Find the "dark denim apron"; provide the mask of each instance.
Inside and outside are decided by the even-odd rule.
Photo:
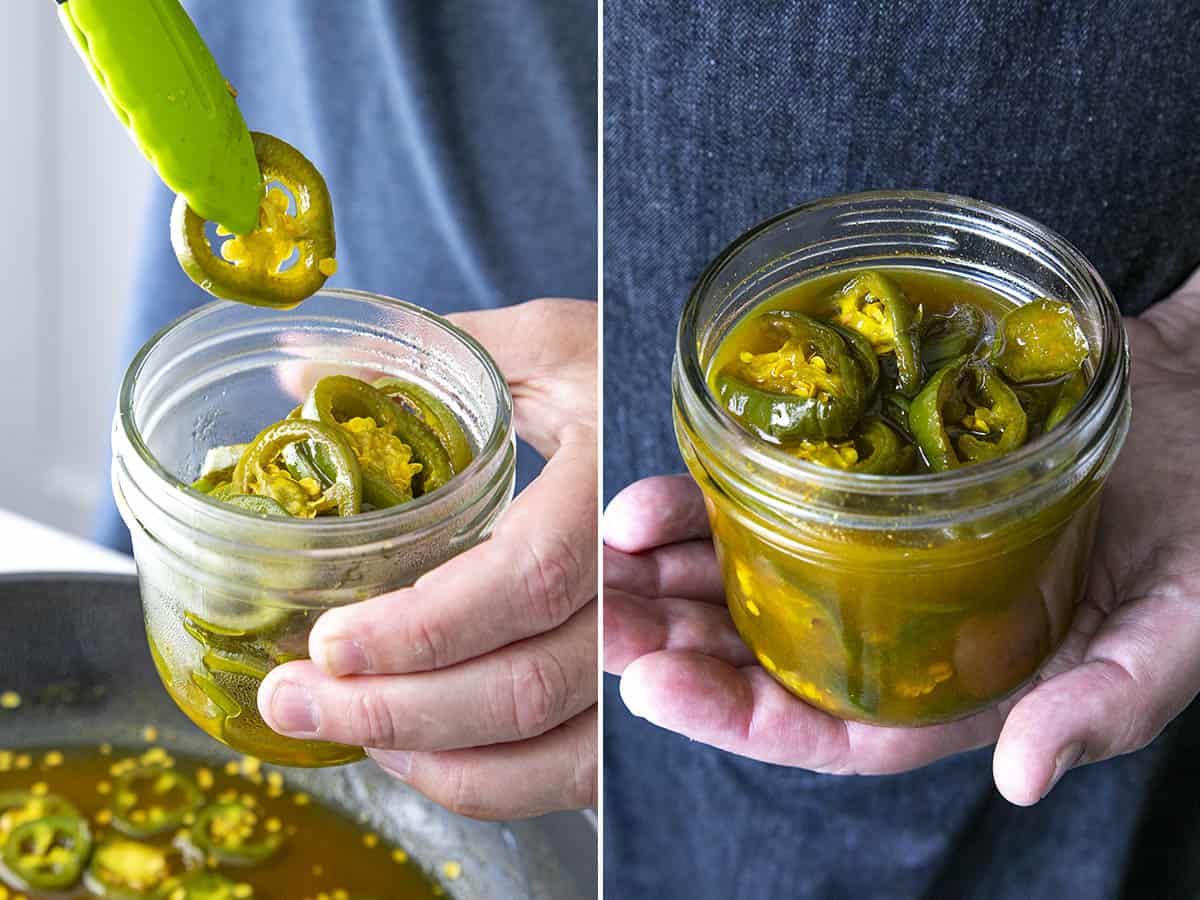
[[[739,233],[770,215],[813,197],[874,188],[917,187],[982,197],[1030,215],[1065,235],[1096,264],[1128,313],[1136,313],[1173,290],[1200,261],[1200,6],[1193,2],[995,2],[991,0],[736,3],[717,0],[607,0],[605,32],[605,494],[610,497],[635,478],[683,469],[670,426],[669,374],[675,325],[689,289],[707,263]],[[970,753],[900,776],[838,778],[756,763],[682,739],[629,716],[609,678],[605,705],[606,880],[610,898],[757,900],[761,898],[1088,898],[1119,895],[1141,815],[1169,750],[1170,737],[1133,756],[1073,772],[1036,808],[1011,807],[992,788],[989,749]]]

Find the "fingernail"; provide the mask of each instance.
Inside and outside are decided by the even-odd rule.
[[[308,690],[292,682],[283,682],[277,686],[271,699],[271,717],[276,730],[294,736],[316,736],[320,723],[318,711]]]
[[[411,770],[412,760],[412,753],[407,751],[371,750],[371,756],[379,766],[395,777],[403,780],[407,779]]]
[[[323,668],[335,677],[357,674],[365,674],[369,672],[369,663],[366,653],[360,644],[355,641],[346,639],[340,639],[327,642],[322,649],[323,663]]]
[[[1050,780],[1042,795],[1043,799],[1055,786],[1065,773],[1078,764],[1084,753],[1084,747],[1082,743],[1074,743],[1069,745],[1057,754],[1055,761],[1055,768]]]

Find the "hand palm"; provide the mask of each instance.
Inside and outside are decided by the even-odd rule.
[[[1105,497],[1088,591],[1066,640],[1032,686],[992,708],[964,720],[920,729],[885,728],[836,719],[793,697],[757,665],[736,634],[728,613],[698,489],[687,476],[647,479],[628,488],[611,504],[605,518],[605,666],[622,677],[622,696],[634,713],[700,741],[764,761],[834,773],[892,773],[923,765],[949,754],[997,742],[994,767],[998,787],[1013,803],[1035,803],[1068,767],[1134,750],[1149,742],[1200,690],[1200,660],[1193,651],[1200,636],[1200,565],[1194,551],[1200,544],[1200,477],[1191,464],[1200,426],[1200,284],[1128,323],[1133,359],[1134,417],[1126,446],[1112,474]]]

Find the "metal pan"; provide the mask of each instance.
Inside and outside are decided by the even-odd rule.
[[[159,742],[179,754],[223,761],[237,757],[191,724],[163,691],[146,646],[137,579],[123,576],[0,576],[0,691],[15,690],[24,700],[17,710],[0,710],[0,748],[139,745],[144,728],[151,723],[159,730]],[[290,771],[287,783],[306,791],[399,844],[432,873],[449,860],[462,862],[462,876],[449,887],[459,900],[527,900],[580,900],[595,897],[597,886],[596,831],[589,815],[565,812],[522,822],[482,823],[449,813],[367,763],[333,769]]]

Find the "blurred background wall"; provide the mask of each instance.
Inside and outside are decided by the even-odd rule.
[[[0,82],[7,90],[0,117],[0,408],[0,506],[83,536],[90,532],[97,500],[109,491],[107,472],[110,427],[118,382],[129,351],[124,342],[124,324],[150,169],[102,101],[57,20],[52,2],[6,0],[4,21],[0,26]]]

